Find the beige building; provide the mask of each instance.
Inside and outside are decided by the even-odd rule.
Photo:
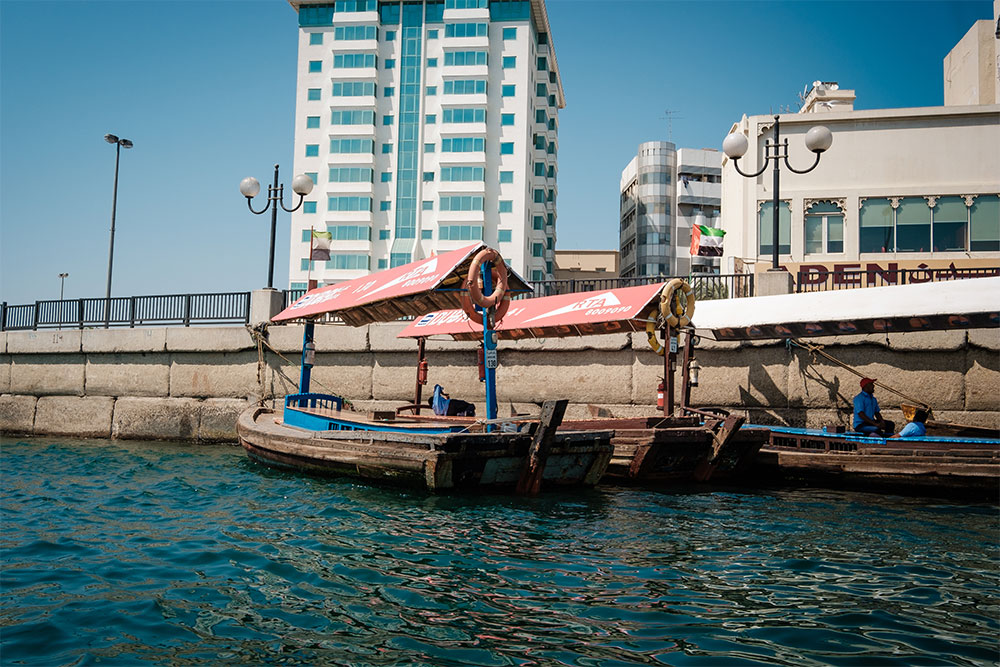
[[[967,33],[944,59],[944,105],[955,106],[978,104],[1000,104],[1000,78],[998,72],[1000,49],[1000,0],[994,0],[994,20],[978,20]]]
[[[555,264],[554,279],[559,280],[578,279],[576,280],[617,278],[619,274],[619,252],[614,250],[555,250]]]

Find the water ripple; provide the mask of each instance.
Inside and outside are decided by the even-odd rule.
[[[251,464],[236,447],[36,439],[2,444],[0,647],[4,664],[219,664],[244,663],[396,665],[689,665],[979,665],[999,662],[1000,575],[997,508],[814,490],[767,492],[698,489],[669,493],[620,487],[534,498],[434,496],[279,473]]]

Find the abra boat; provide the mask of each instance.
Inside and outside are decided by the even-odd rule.
[[[772,480],[803,480],[840,486],[862,484],[866,488],[885,488],[949,494],[977,494],[996,501],[1000,487],[1000,441],[997,430],[928,421],[928,435],[917,438],[882,438],[835,431],[771,426],[769,440],[761,450],[754,465],[757,474]],[[727,341],[783,339],[798,343],[798,336],[810,338],[851,334],[999,328],[1000,324],[996,295],[1000,293],[1000,276],[942,282],[751,298],[722,302],[706,302],[698,313],[697,332]],[[939,433],[988,435],[992,437],[951,437]],[[904,405],[904,413],[908,418],[914,407]],[[881,384],[882,388],[899,395],[899,391]],[[817,352],[819,347],[802,345]],[[853,373],[864,375],[842,364]]]
[[[260,405],[246,410],[238,420],[238,434],[249,457],[267,465],[311,473],[349,475],[368,480],[405,484],[433,491],[474,490],[535,492],[542,486],[592,486],[603,476],[612,452],[610,431],[556,432],[566,401],[550,403],[540,419],[511,425],[513,432],[503,432],[504,420],[497,420],[495,374],[487,384],[487,420],[462,424],[439,421],[420,421],[387,412],[360,413],[349,409],[342,396],[310,392],[311,370],[314,364],[314,326],[335,317],[351,326],[421,315],[435,308],[474,300],[483,311],[483,340],[495,364],[496,354],[492,330],[494,312],[509,308],[509,291],[528,291],[526,281],[507,269],[499,253],[480,243],[357,279],[310,291],[272,319],[273,323],[303,322],[303,348],[299,392],[286,397],[281,414]]]
[[[653,351],[664,358],[663,415],[638,418],[597,417],[562,421],[562,428],[585,431],[614,430],[614,452],[605,477],[619,482],[668,483],[695,481],[734,481],[741,478],[768,437],[767,428],[742,428],[744,418],[717,412],[700,411],[690,407],[690,386],[687,382],[693,359],[690,348],[685,348],[682,376],[685,380],[680,397],[679,414],[674,414],[674,375],[677,352],[676,344],[663,346],[657,338],[657,332],[668,342],[681,330],[689,331],[695,304],[691,288],[685,281],[676,280],[626,288],[560,295],[515,301],[501,322],[496,325],[496,336],[505,340],[593,335],[645,331]],[[479,339],[477,325],[467,307],[425,314],[397,335],[418,340],[418,377],[415,404],[402,408],[420,413],[420,383],[426,381],[425,341],[431,336],[471,341]]]

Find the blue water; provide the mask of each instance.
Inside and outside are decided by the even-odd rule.
[[[128,442],[6,439],[1,448],[2,574],[0,581],[0,660],[5,665],[161,664],[556,665],[694,664],[863,665],[985,665],[999,661],[1000,517],[996,507],[818,490],[749,491],[696,489],[677,493],[614,487],[530,498],[437,496],[274,472],[247,461],[238,447]]]

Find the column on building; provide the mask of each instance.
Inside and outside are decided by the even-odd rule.
[[[552,278],[555,241],[558,110],[565,105],[544,2],[524,0],[406,0],[399,2],[355,0],[321,3],[290,0],[299,17],[299,50],[296,100],[294,172],[308,173],[318,185],[291,221],[290,287],[304,287],[308,273],[322,285],[339,282],[481,241],[498,248],[512,267],[527,279],[540,280]],[[333,234],[330,259],[309,262],[310,228]]]

